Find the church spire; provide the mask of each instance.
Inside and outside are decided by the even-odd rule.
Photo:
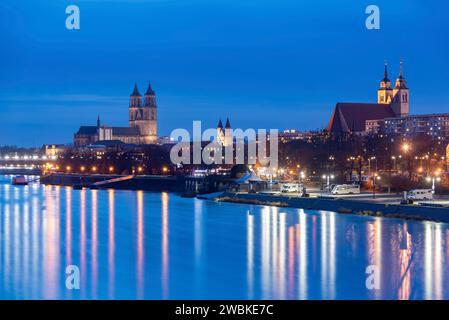
[[[141,95],[138,89],[137,82],[134,87],[134,89],[131,95],[132,96],[141,96]]]
[[[98,114],[97,121],[97,127],[98,129],[101,125],[100,121],[100,117]]]
[[[388,65],[387,61],[385,61],[384,68],[384,80],[388,80]]]
[[[222,129],[223,127],[223,125],[221,120],[220,118],[217,126],[218,129]]]
[[[400,63],[399,75],[398,77],[395,84],[395,88],[398,88],[407,89],[407,86],[406,81],[403,75],[403,61],[401,58]]]
[[[231,127],[230,123],[229,118],[227,118],[225,128],[227,129],[231,128]]]
[[[151,81],[149,81],[148,88],[145,94],[146,95],[155,95],[155,91],[153,90],[151,85]]]
[[[402,79],[403,79],[403,61],[401,58],[400,63],[400,67],[399,78]]]

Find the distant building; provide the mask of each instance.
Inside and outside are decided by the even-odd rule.
[[[409,115],[410,107],[409,91],[403,73],[402,62],[401,62],[399,75],[395,83],[395,87],[391,89],[391,83],[388,77],[387,65],[385,65],[384,76],[380,83],[380,87],[378,90],[378,103],[337,103],[330,120],[327,129],[330,133],[361,133],[359,134],[374,133],[399,134],[406,136],[412,136],[420,134],[426,134],[434,137],[439,140],[445,137],[449,137],[449,113],[437,114]]]
[[[282,143],[287,143],[292,141],[301,140],[309,140],[316,134],[315,132],[307,131],[299,131],[295,129],[287,129],[280,132],[278,132],[278,140]]]
[[[63,152],[64,152],[65,148],[65,145],[61,144],[46,144],[42,146],[46,157],[53,157],[58,155]]]
[[[169,144],[173,144],[177,142],[175,141],[169,136],[160,136],[158,139],[158,144],[162,145]]]
[[[449,113],[443,114],[410,115],[405,117],[400,117],[386,118],[381,120],[367,121],[366,126],[366,131],[373,133],[400,134],[412,137],[421,134],[425,134],[433,137],[437,139],[445,137],[449,137]]]
[[[133,91],[130,96],[129,113],[129,127],[114,127],[101,125],[100,117],[98,117],[96,126],[81,126],[78,131],[74,136],[74,145],[77,147],[85,146],[100,141],[117,140],[129,144],[155,144],[158,142],[157,129],[157,107],[156,103],[155,92],[152,88],[150,83],[143,99],[136,84]]]
[[[226,147],[227,146],[233,145],[233,136],[231,131],[231,127],[229,118],[227,118],[226,123],[224,128],[221,120],[220,118],[217,127],[217,141],[221,142],[222,145]]]
[[[378,90],[377,98],[377,103],[337,103],[326,130],[332,133],[364,133],[368,131],[373,127],[378,126],[378,122],[388,118],[402,118],[408,116],[410,108],[409,89],[403,76],[403,68],[401,60],[399,76],[396,80],[394,89],[391,86],[391,82],[388,77],[387,63],[385,64],[384,77],[380,82],[380,86]]]

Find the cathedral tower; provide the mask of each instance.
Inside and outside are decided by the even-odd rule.
[[[139,128],[140,134],[140,142],[144,144],[157,144],[157,107],[155,97],[155,93],[151,86],[150,82],[144,97],[143,104],[142,103],[142,97],[139,92],[136,84],[130,97],[129,118],[130,127],[135,127]]]
[[[393,94],[393,90],[391,87],[391,82],[388,77],[387,63],[385,63],[384,72],[384,77],[381,81],[380,83],[380,87],[378,90],[378,104],[389,104],[392,102]]]
[[[220,118],[217,127],[217,142],[221,142],[219,143],[224,144],[225,132],[224,134],[223,125],[221,120]]]
[[[407,86],[405,78],[403,76],[403,63],[401,60],[400,65],[400,70],[399,75],[395,83],[395,87],[393,90],[393,97],[391,107],[394,112],[397,116],[407,116],[409,113],[409,90]]]
[[[230,122],[229,118],[227,118],[225,126],[225,135],[224,144],[225,146],[229,146],[233,144],[233,137],[232,135]]]

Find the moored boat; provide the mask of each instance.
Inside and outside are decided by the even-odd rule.
[[[15,185],[28,185],[28,182],[24,176],[20,175],[18,176],[14,176],[12,180],[12,184]]]

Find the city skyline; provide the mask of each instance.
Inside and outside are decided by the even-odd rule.
[[[142,91],[149,79],[158,93],[159,135],[167,135],[175,128],[191,128],[192,120],[202,120],[206,127],[214,128],[218,117],[231,117],[236,127],[312,130],[325,128],[336,102],[376,102],[375,88],[382,77],[384,60],[388,61],[392,79],[399,73],[399,59],[404,59],[405,74],[412,92],[410,109],[413,114],[446,112],[449,100],[448,85],[449,69],[443,58],[448,54],[448,45],[443,41],[444,25],[444,8],[449,6],[443,2],[439,4],[441,11],[419,3],[390,3],[382,0],[377,4],[381,9],[381,30],[367,30],[364,25],[366,4],[362,3],[343,8],[329,1],[321,1],[316,4],[297,4],[288,0],[281,6],[273,1],[263,1],[263,5],[251,1],[239,6],[219,1],[212,6],[203,1],[192,1],[188,5],[177,1],[107,1],[104,5],[97,1],[77,1],[81,12],[81,30],[69,31],[64,26],[66,2],[31,7],[29,0],[18,3],[7,1],[1,4],[0,28],[11,32],[0,32],[0,39],[7,44],[0,54],[1,77],[0,116],[4,121],[0,130],[0,145],[40,146],[45,143],[69,143],[80,123],[95,125],[96,116],[100,113],[103,122],[113,126],[126,125],[129,94],[135,81]],[[426,18],[432,10],[433,22]]]

